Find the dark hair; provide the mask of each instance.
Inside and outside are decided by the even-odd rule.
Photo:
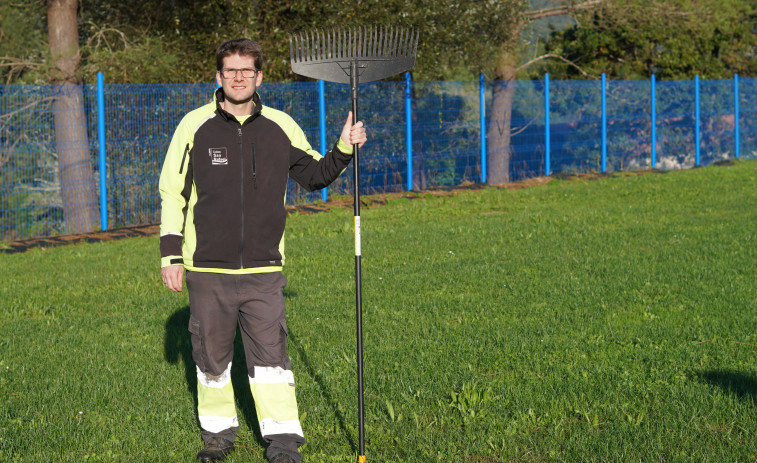
[[[252,57],[254,60],[255,67],[258,71],[262,68],[263,56],[262,48],[259,43],[245,38],[241,38],[239,39],[229,40],[220,45],[216,51],[216,62],[218,71],[222,70],[224,58],[233,55],[238,54],[241,56]]]

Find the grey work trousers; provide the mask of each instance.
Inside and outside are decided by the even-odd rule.
[[[286,279],[281,272],[246,274],[225,274],[187,271],[186,278],[190,304],[189,330],[191,334],[193,359],[199,371],[211,378],[216,378],[227,370],[233,358],[233,350],[237,325],[241,333],[249,378],[255,378],[255,367],[279,367],[285,370],[291,370],[291,363],[286,351],[287,331],[283,290],[286,285]],[[302,459],[297,448],[305,443],[301,435],[287,433],[263,436],[269,444],[267,451],[269,459],[282,451],[298,462]],[[205,441],[213,437],[221,437],[233,442],[236,436],[237,427],[232,427],[218,432],[213,432],[203,429],[202,436]]]

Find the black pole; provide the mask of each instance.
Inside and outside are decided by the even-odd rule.
[[[363,384],[363,352],[362,329],[361,260],[360,202],[359,191],[359,149],[358,145],[353,145],[353,175],[355,230],[355,271],[356,295],[357,354],[358,400],[359,453],[358,458],[358,463],[365,463],[364,415]],[[352,60],[350,66],[350,76],[352,107],[352,124],[358,123],[358,61]]]

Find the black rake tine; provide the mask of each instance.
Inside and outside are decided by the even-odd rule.
[[[338,52],[335,58],[342,60],[346,54],[345,49],[346,31],[341,27],[335,30],[336,33],[335,38],[335,42]]]
[[[385,28],[385,33],[383,47],[384,47],[383,54],[385,56],[390,56],[391,52],[392,37],[393,29],[392,25]]]
[[[365,56],[365,29],[363,26],[359,26],[358,33],[358,42],[359,48],[357,56],[359,57],[361,56]]]
[[[302,34],[303,33],[297,33],[295,36],[296,44],[296,48],[295,52],[299,62],[303,62],[304,60],[303,51],[304,53],[304,42],[303,44],[304,38]]]
[[[314,61],[318,59],[318,53],[317,44],[318,40],[317,35],[317,31],[311,29],[311,33],[310,37],[312,42],[310,46],[312,60]]]
[[[391,38],[393,31],[392,25],[385,28],[384,47],[383,54],[384,56],[388,56],[390,55],[391,45]]]
[[[346,30],[340,27],[337,31],[337,38],[338,48],[339,52],[337,57],[342,60],[346,54]]]
[[[363,34],[362,26],[357,26],[354,30],[354,43],[355,47],[354,51],[351,56],[353,58],[361,56],[362,52],[363,40],[362,32]]]
[[[361,45],[360,35],[361,33],[361,28],[358,26],[353,29],[353,42],[354,48],[350,58],[353,58],[359,56]]]
[[[327,31],[324,30],[325,50],[325,59],[329,59],[332,58],[332,45],[331,38]]]
[[[304,62],[305,60],[305,50],[304,37],[302,33],[301,33],[297,35],[297,55],[299,62]]]
[[[401,56],[402,54],[402,49],[404,41],[405,33],[404,29],[399,29],[397,44],[395,51],[395,56]]]
[[[338,30],[332,27],[331,32],[331,60],[335,60],[339,58],[339,39]]]
[[[329,56],[328,36],[325,30],[321,29],[322,39],[322,59],[326,60]]]
[[[312,29],[311,31],[306,32],[307,40],[306,53],[307,51],[307,60],[312,62],[315,58],[314,41],[315,43],[314,37]]]
[[[365,55],[364,50],[365,44],[364,29],[362,26],[358,26],[356,32],[356,43],[357,47],[356,52],[352,57],[360,57]]]
[[[346,53],[345,54],[345,58],[349,57],[350,55],[354,56],[355,44],[353,38],[353,28],[346,28],[346,36],[345,49]]]
[[[300,61],[302,62],[306,61],[306,51],[305,38],[304,33],[300,33],[298,39],[299,45],[299,49],[298,53]]]
[[[380,28],[378,26],[374,27],[374,55],[376,56],[380,55],[380,42],[381,32]]]
[[[314,32],[311,30],[307,36],[307,41],[308,39],[307,45],[308,61],[313,61],[316,59],[315,38]]]
[[[395,56],[396,54],[396,47],[397,47],[399,31],[395,28],[393,28],[392,32],[390,38],[391,36],[390,48],[388,54],[390,56]]]
[[[324,53],[325,49],[325,39],[324,35],[323,30],[318,30],[318,39],[319,43],[318,48],[318,59],[323,60],[326,58]]]
[[[406,56],[407,54],[407,50],[409,46],[410,35],[410,31],[404,30],[403,33],[403,40],[400,52],[402,56]]]
[[[348,26],[345,30],[346,36],[345,49],[345,53],[344,58],[349,58],[350,56],[354,56],[356,45],[354,39],[354,29]]]
[[[404,49],[404,56],[408,55],[412,40],[412,31],[408,31],[407,38],[405,42]]]
[[[403,39],[404,29],[402,28],[398,28],[396,32],[396,41],[395,41],[393,53],[392,53],[394,57],[399,57]]]
[[[375,27],[371,26],[368,30],[369,30],[368,55],[371,56],[376,56],[375,50],[376,34]]]
[[[372,56],[372,32],[370,27],[365,27],[365,33],[364,35],[365,39],[364,48],[364,52],[363,56]]]
[[[381,55],[385,55],[384,51],[385,49],[385,36],[386,38],[385,28],[381,27],[378,28],[377,47],[377,53]]]
[[[335,29],[332,27],[328,32],[330,44],[330,53],[329,58],[331,59],[335,59],[338,57],[337,50],[337,38]]]

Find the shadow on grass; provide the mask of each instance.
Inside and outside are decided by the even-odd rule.
[[[173,313],[165,323],[164,348],[164,359],[171,364],[176,364],[180,361],[184,364],[186,384],[188,392],[192,395],[194,404],[195,414],[197,413],[197,384],[196,367],[192,357],[192,350],[190,334],[188,328],[191,309],[187,306]],[[266,444],[260,433],[253,399],[251,393],[241,337],[238,328],[234,344],[234,356],[232,362],[231,378],[235,396],[237,408],[242,411],[242,415],[248,426],[254,433],[256,439],[261,446],[265,446]],[[196,423],[199,436],[199,419]]]
[[[323,377],[317,370],[309,359],[306,351],[302,345],[298,340],[290,325],[288,336],[289,346],[293,346],[296,350],[309,375],[314,379],[320,390],[323,397],[326,401],[327,405],[332,409],[338,422],[339,427],[347,439],[353,451],[357,452],[358,449],[352,434],[347,428],[344,416],[337,406],[336,402],[332,396]]]
[[[709,370],[698,374],[700,378],[711,385],[716,386],[727,392],[733,393],[740,399],[757,400],[757,378],[753,375],[739,371],[729,370]]]

